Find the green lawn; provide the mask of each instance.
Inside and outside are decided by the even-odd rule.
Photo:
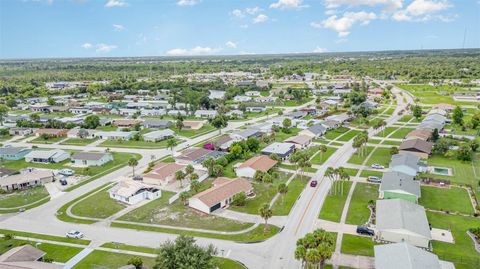
[[[352,177],[357,175],[358,171],[359,171],[358,169],[350,168],[344,168],[344,169],[347,173],[348,175]]]
[[[177,227],[186,227],[203,229],[221,231],[237,231],[245,229],[253,225],[252,224],[228,219],[212,215],[202,215],[185,205],[179,200],[169,205],[168,200],[174,193],[164,191],[161,197],[146,204],[134,210],[119,218],[118,220],[142,223],[166,225]]]
[[[176,134],[177,135],[189,138],[197,137],[197,136],[205,134],[217,130],[212,125],[208,124],[204,124],[201,128],[197,130],[187,129],[183,129],[179,130],[179,129],[173,126],[170,129],[174,131]]]
[[[384,145],[398,146],[403,142],[399,141],[395,141],[385,140],[381,143]]]
[[[351,181],[347,181],[343,183],[344,185],[343,196],[340,192],[335,195],[329,193],[325,199],[325,200],[320,213],[319,218],[327,220],[336,222],[340,222],[342,213],[352,182]]]
[[[437,104],[441,103],[454,104],[471,104],[475,105],[475,102],[456,102],[451,95],[443,95],[439,92],[444,92],[450,94],[452,94],[457,91],[467,91],[469,88],[463,88],[458,86],[446,85],[435,86],[425,85],[414,85],[400,84],[399,87],[409,92],[419,99],[420,103],[425,104]]]
[[[362,170],[361,175],[360,173],[360,177],[376,176],[381,178],[383,176],[383,172],[378,171],[366,170]]]
[[[391,160],[390,148],[383,148],[377,147],[370,157],[367,162],[368,167],[369,166],[375,163],[388,167],[389,164]]]
[[[283,174],[280,179],[274,180],[273,184],[269,184],[254,182],[252,182],[255,194],[255,197],[247,200],[246,206],[230,206],[229,209],[235,211],[247,213],[252,214],[259,214],[258,211],[261,206],[265,203],[269,203],[277,193],[277,186],[282,183],[285,183],[290,175],[291,174]]]
[[[40,243],[32,241],[28,241],[15,239],[6,240],[1,238],[0,243],[0,253],[4,253],[10,249],[15,247],[24,245],[29,244],[45,252],[46,252],[45,258],[49,258],[56,262],[63,263],[67,262],[69,260],[77,254],[82,250],[82,248],[67,246],[59,245],[48,243]]]
[[[467,214],[473,214],[474,210],[470,201],[469,196],[466,190],[462,188],[455,187],[447,188],[442,188],[426,186],[421,186],[421,197],[419,203],[427,208],[444,211],[464,213]]]
[[[380,137],[386,137],[391,133],[398,129],[398,127],[391,127],[389,126],[384,128],[375,135],[375,136]]]
[[[473,162],[466,162],[458,160],[455,158],[447,158],[443,156],[437,155],[431,156],[428,160],[428,164],[431,165],[446,167],[452,168],[453,172],[453,176],[431,175],[432,177],[441,179],[445,179],[449,180],[453,183],[457,184],[474,186],[478,186],[478,182],[480,179],[480,153],[476,153],[473,157]]]
[[[112,268],[110,269],[118,268],[122,266],[127,265],[128,261],[133,257],[135,257],[134,255],[114,253],[105,251],[95,250],[83,259],[77,264],[72,268],[77,269],[88,269],[95,268],[101,266],[104,268]],[[145,257],[141,257],[144,264],[150,268],[154,266],[155,262],[155,258]]]
[[[278,142],[282,142],[287,139],[293,136],[297,135],[300,130],[299,128],[291,127],[290,129],[289,127],[289,132],[285,133],[282,128],[279,132],[275,133],[275,141]]]
[[[237,177],[235,171],[234,172],[234,167],[236,164],[244,162],[246,160],[235,160],[235,161],[228,163],[227,166],[224,167],[224,172],[223,176],[230,178],[235,178]]]
[[[323,136],[329,140],[333,140],[339,136],[349,131],[351,129],[344,127],[339,127],[339,128],[331,130],[328,130]]]
[[[379,185],[377,184],[361,183],[357,183],[355,188],[353,194],[348,211],[346,222],[347,224],[364,225],[368,220],[370,215],[370,211],[368,208],[368,202],[372,200],[376,201],[378,197],[378,193]]]
[[[351,157],[348,161],[348,163],[357,164],[362,165],[366,158],[374,148],[375,147],[367,146],[366,149],[364,147],[363,151],[364,151],[362,155],[362,150],[358,149],[356,151]]]
[[[337,149],[338,148],[328,147],[327,145],[327,151],[322,153],[323,152],[319,152],[311,159],[311,163],[313,164],[322,165]]]
[[[340,141],[349,141],[359,134],[360,133],[362,132],[358,130],[351,130],[349,131],[343,135],[338,138],[337,140]]]
[[[87,217],[103,219],[107,218],[118,212],[126,207],[126,206],[109,197],[108,188],[107,190],[103,190],[91,196],[80,202],[71,208],[72,214],[82,217]]]
[[[281,195],[272,208],[273,215],[285,216],[289,214],[291,209],[295,203],[301,193],[309,181],[310,177],[304,177],[303,180],[298,176],[292,180],[288,186],[288,191],[283,198]]]
[[[98,138],[85,139],[75,138],[71,138],[59,143],[62,145],[87,145],[92,143],[98,140]]]
[[[374,246],[375,244],[371,237],[359,236],[348,234],[343,234],[342,242],[341,247],[341,253],[354,255],[367,256],[374,257]]]
[[[415,130],[412,128],[398,128],[392,135],[391,134],[389,138],[396,138],[401,139],[405,138],[405,136],[413,130]]]
[[[427,212],[427,217],[433,228],[450,229],[456,242],[453,244],[437,241],[432,241],[433,247],[433,252],[439,256],[439,259],[454,262],[456,269],[474,269],[479,268],[480,262],[480,257],[479,253],[475,251],[473,241],[466,233],[468,229],[480,226],[480,222],[478,218],[442,214],[430,212]]]
[[[40,186],[38,187],[32,188],[25,190],[17,191],[10,193],[0,195],[0,209],[6,209],[19,207],[34,203],[46,198],[50,196],[44,186]]]
[[[45,139],[41,137],[38,137],[30,141],[29,142],[29,143],[42,144],[52,144],[56,143],[65,139],[67,137],[55,137],[49,138],[45,140]]]
[[[7,234],[11,235],[38,239],[61,242],[77,244],[84,245],[89,245],[90,241],[89,240],[81,239],[76,239],[57,236],[52,235],[42,234],[32,233],[19,231],[3,229],[0,229],[0,234],[6,235]]]
[[[405,115],[398,121],[401,122],[409,122],[412,118],[413,120],[413,115]]]
[[[156,142],[140,141],[136,141],[132,140],[126,141],[123,140],[113,141],[108,140],[101,143],[100,146],[104,147],[121,148],[129,148],[150,149],[157,149],[166,148],[168,144],[167,144],[168,139],[167,139],[160,141]],[[177,143],[178,144],[179,144],[184,141],[177,139],[175,139]]]

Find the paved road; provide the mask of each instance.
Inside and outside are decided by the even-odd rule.
[[[293,256],[296,240],[305,234],[315,229],[319,213],[330,186],[330,182],[322,176],[328,166],[338,167],[346,163],[354,151],[351,142],[347,142],[341,147],[318,169],[313,178],[319,181],[318,188],[308,187],[304,189],[289,215],[283,231],[277,235],[263,242],[254,244],[246,244],[229,241],[203,238],[197,238],[197,242],[202,245],[213,244],[223,253],[228,254],[228,257],[242,262],[249,268],[300,268],[300,262],[296,261]],[[127,244],[154,247],[169,239],[174,239],[177,235],[108,227],[101,225],[87,225],[61,222],[54,216],[59,207],[77,197],[103,184],[111,181],[128,173],[130,169],[126,167],[78,188],[41,206],[20,214],[14,215],[8,218],[3,217],[0,221],[0,228],[12,229],[46,234],[63,235],[69,230],[76,229],[83,231],[89,239],[93,239],[92,244],[96,245],[105,242],[118,242]],[[143,155],[139,166],[145,166],[150,161],[149,157],[153,151],[157,158],[168,155],[168,150],[158,150],[121,149],[117,151],[139,153]],[[398,111],[405,105],[399,96],[400,92],[395,87],[392,91],[397,95],[398,105],[394,113],[386,122],[394,122],[402,116],[397,116]],[[214,132],[184,143],[176,147],[175,152],[216,135]],[[231,123],[222,132],[233,130],[246,124],[246,122]],[[262,117],[247,121],[253,123],[266,119]],[[285,113],[300,107],[293,107],[284,109]],[[368,130],[370,135],[374,134],[374,130]],[[53,145],[57,148],[64,148],[60,145]],[[69,146],[65,148],[71,149],[75,147]]]

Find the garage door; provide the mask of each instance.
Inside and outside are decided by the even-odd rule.
[[[221,203],[219,203],[215,205],[210,208],[210,212],[212,212],[220,208],[221,207]]]

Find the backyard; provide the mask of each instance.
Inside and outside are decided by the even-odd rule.
[[[16,191],[9,193],[0,195],[0,214],[2,209],[7,209],[20,207],[28,205],[39,201],[43,199],[46,199],[50,196],[44,186],[40,186],[24,190]]]
[[[352,234],[344,234],[342,238],[341,253],[353,255],[369,256],[372,257],[374,256],[374,247],[375,243],[371,237],[351,235]]]
[[[474,209],[470,201],[469,195],[465,189],[457,187],[443,188],[439,187],[421,186],[421,197],[419,203],[429,209],[444,211],[448,211],[452,213],[457,212],[467,214],[474,214]]]
[[[389,164],[391,160],[391,156],[392,156],[390,152],[392,150],[389,148],[383,148],[377,147],[379,148],[376,148],[370,157],[367,162],[368,167],[369,166],[373,164],[378,164],[388,167]]]
[[[356,183],[356,184],[349,207],[346,222],[348,224],[363,225],[369,220],[370,212],[368,205],[370,201],[376,201],[378,197],[378,193],[379,185],[375,184],[363,183]]]
[[[115,200],[110,198],[108,191],[109,189],[105,190],[102,190],[95,194],[78,203],[71,208],[71,212],[76,216],[103,219],[107,218],[118,212],[126,207],[125,205],[120,203]]]

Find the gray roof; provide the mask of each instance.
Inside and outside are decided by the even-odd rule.
[[[169,129],[164,129],[166,130],[160,130],[147,133],[143,135],[143,137],[150,138],[156,138],[163,137],[174,136],[175,134],[175,132]]]
[[[418,125],[417,129],[430,129],[434,130],[435,129],[439,130],[443,129],[444,126],[445,125],[439,122],[431,121],[426,121],[428,122],[423,122],[419,125]]]
[[[152,119],[148,119],[144,121],[143,125],[146,126],[152,125],[155,126],[162,126],[167,127],[171,125],[172,124],[171,121],[165,120],[158,120]]]
[[[29,151],[29,149],[21,147],[3,147],[1,148],[0,149],[0,155],[15,155],[20,153],[24,151]]]
[[[232,134],[237,135],[246,138],[248,138],[257,135],[260,131],[257,129],[250,128],[250,129],[243,130],[241,131],[235,132]]]
[[[75,152],[72,156],[71,158],[73,159],[84,160],[99,160],[104,157],[107,153],[93,152]]]
[[[274,153],[282,155],[287,153],[292,150],[295,146],[294,144],[290,143],[283,143],[275,142],[268,146],[263,149],[262,148],[262,152],[269,153]]]
[[[405,230],[405,233],[412,233],[426,238],[431,239],[431,234],[424,207],[401,199],[385,199],[385,200],[376,200],[376,227],[379,231],[384,230]]]
[[[400,154],[396,154],[391,157],[390,168],[403,165],[407,166],[418,171],[420,158],[417,156],[413,154],[409,153],[398,153]]]
[[[50,150],[40,150],[32,151],[25,156],[27,158],[32,158],[47,159],[54,158],[57,156],[64,154],[69,154],[69,153],[63,150],[59,149],[54,149]]]
[[[313,125],[307,129],[309,131],[316,135],[318,134],[322,134],[326,132],[326,128],[322,123],[318,123],[314,125]]]
[[[382,177],[382,179],[380,187],[380,191],[402,192],[414,195],[418,198],[421,196],[420,186],[419,182],[414,180],[414,177],[405,174],[400,172],[385,172]]]
[[[374,246],[375,258],[375,268],[378,269],[442,269],[437,255],[403,242],[404,243],[398,243],[379,245]]]

